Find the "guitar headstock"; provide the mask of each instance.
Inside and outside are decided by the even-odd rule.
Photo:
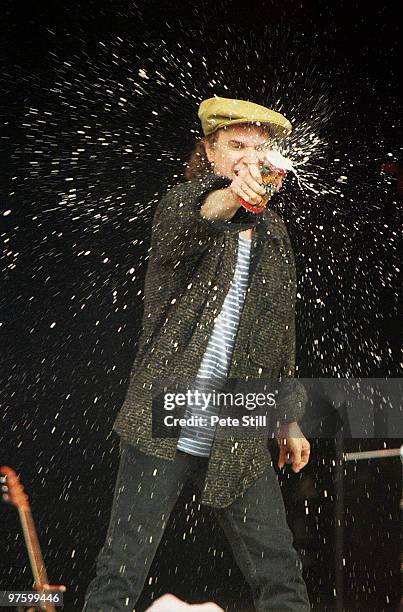
[[[10,503],[20,509],[25,509],[29,508],[28,496],[24,492],[24,488],[21,484],[15,471],[11,468],[7,466],[2,466],[0,469],[0,473],[2,476],[2,485],[1,487],[3,500]]]

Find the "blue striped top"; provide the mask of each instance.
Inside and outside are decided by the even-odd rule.
[[[196,405],[196,396],[185,408],[184,416],[187,420],[190,416],[205,417],[219,413],[219,406],[215,406],[213,401],[208,402],[208,393],[221,388],[228,372],[242,308],[245,300],[248,283],[251,241],[239,235],[237,261],[233,279],[225,299],[220,313],[216,319],[213,330],[204,354],[192,390],[203,392],[204,396],[199,395],[199,401]],[[209,456],[216,426],[199,426],[186,426],[181,428],[181,433],[178,440],[177,449],[198,456]]]

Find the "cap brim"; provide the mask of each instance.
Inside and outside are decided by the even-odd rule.
[[[242,118],[240,119],[234,119],[222,124],[217,126],[206,135],[210,135],[219,129],[223,129],[224,127],[239,124],[252,124],[267,125],[272,129],[274,137],[284,138],[290,134],[293,128],[276,123],[272,121],[250,120],[246,120]]]

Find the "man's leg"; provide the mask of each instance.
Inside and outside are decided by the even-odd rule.
[[[108,530],[105,542],[97,558],[96,567],[96,576],[89,585],[86,594],[83,612],[114,612],[126,610],[131,612],[141,593],[151,565],[169,517],[182,489],[192,465],[192,457],[184,453],[177,452],[174,462],[146,455],[132,446],[121,442],[121,455]]]
[[[215,514],[231,545],[235,559],[251,587],[255,606],[257,612],[309,612],[310,606],[306,586],[302,576],[302,563],[293,545],[293,536],[287,523],[284,504],[279,483],[273,466],[269,466],[266,472],[247,489],[243,495],[238,498],[227,508],[214,508]]]

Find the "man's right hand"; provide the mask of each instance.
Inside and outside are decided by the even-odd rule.
[[[240,197],[248,203],[252,205],[258,205],[266,194],[266,192],[262,184],[262,179],[258,164],[258,160],[244,157],[237,164],[234,169],[234,171],[237,176],[232,182],[228,189],[232,191],[236,196]]]

